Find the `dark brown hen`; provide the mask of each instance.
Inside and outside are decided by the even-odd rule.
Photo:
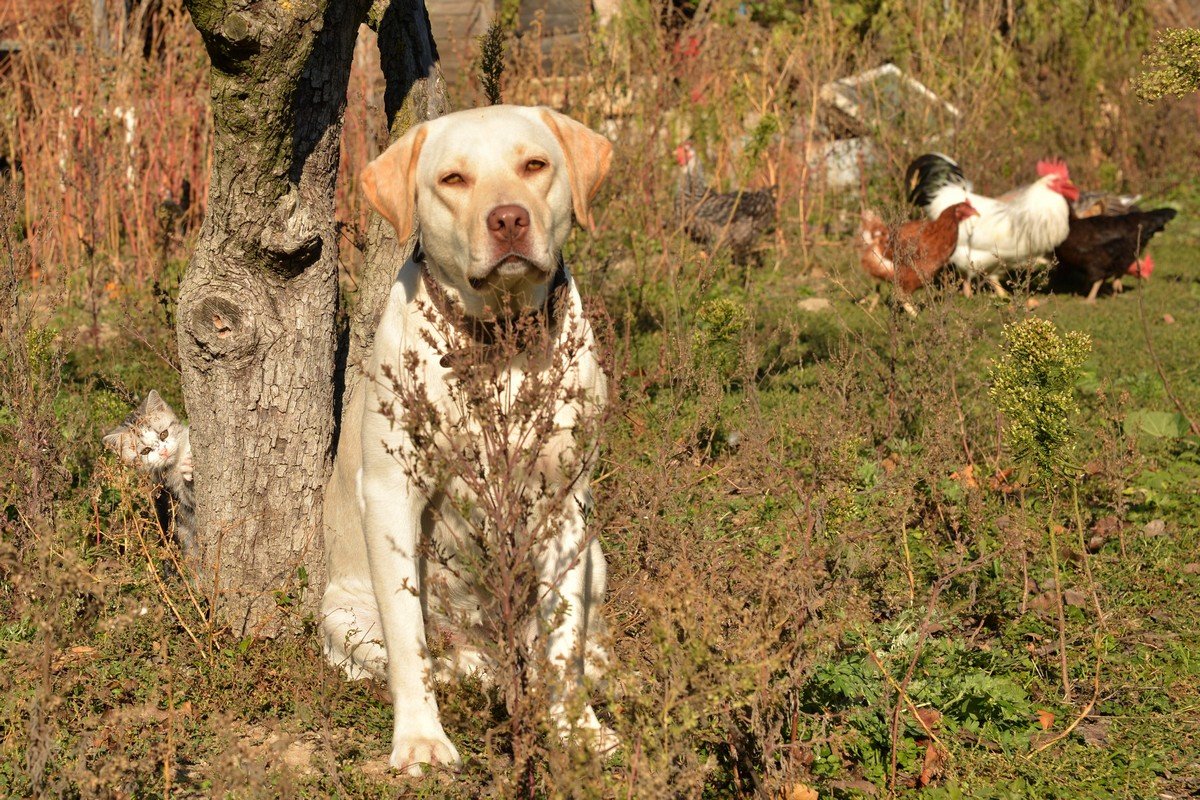
[[[752,191],[742,191],[719,193],[708,187],[698,158],[691,142],[686,142],[674,151],[681,170],[676,202],[676,211],[690,237],[697,242],[715,247],[729,247],[735,262],[745,263],[753,252],[756,242],[773,228],[776,211],[775,187]]]
[[[1071,217],[1068,237],[1055,250],[1057,279],[1090,287],[1088,301],[1094,301],[1102,284],[1108,279],[1119,279],[1122,275],[1130,273],[1149,278],[1149,269],[1142,270],[1139,260],[1147,244],[1177,213],[1174,209],[1161,208],[1150,211],[1136,211],[1114,216],[1097,215],[1085,218]]]

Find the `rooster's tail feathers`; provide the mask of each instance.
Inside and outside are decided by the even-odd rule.
[[[960,186],[969,192],[971,185],[966,179],[957,163],[945,155],[938,153],[927,153],[916,158],[907,168],[905,178],[909,201],[918,207],[925,208],[931,203],[935,194],[944,187],[950,185]]]

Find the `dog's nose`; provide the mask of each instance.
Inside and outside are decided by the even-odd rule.
[[[495,239],[502,243],[512,244],[524,238],[529,226],[529,213],[524,207],[512,204],[495,207],[489,214],[487,220],[488,228]]]

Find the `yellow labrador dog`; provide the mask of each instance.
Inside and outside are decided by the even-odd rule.
[[[425,585],[435,569],[452,588],[448,604],[457,610],[479,608],[463,578],[470,570],[454,563],[454,548],[470,538],[462,520],[453,509],[428,507],[446,501],[435,476],[414,476],[402,457],[417,447],[398,417],[388,379],[404,371],[419,382],[454,436],[479,432],[480,422],[450,396],[451,369],[443,358],[452,338],[470,337],[474,321],[543,312],[553,343],[573,341],[571,358],[559,364],[560,399],[553,410],[554,433],[537,463],[552,466],[560,455],[591,452],[592,443],[574,437],[605,403],[607,387],[576,287],[560,256],[574,219],[590,226],[589,204],[609,171],[610,141],[570,118],[546,108],[495,106],[451,114],[415,127],[366,168],[362,183],[369,201],[394,226],[401,242],[418,230],[419,252],[401,268],[376,333],[366,380],[351,393],[325,506],[328,582],[322,603],[325,656],[352,678],[385,677],[393,700],[394,726],[391,766],[418,775],[422,764],[458,765],[459,755],[443,729],[431,680],[435,667],[426,644],[426,621],[447,622],[448,615]],[[549,662],[563,671],[553,710],[563,731],[584,728],[602,749],[616,743],[587,704],[569,702],[582,683],[587,652],[599,656],[596,642],[606,566],[597,541],[586,536],[584,514],[590,503],[590,455],[572,475],[548,466],[533,477],[538,492],[566,497],[552,540],[536,560],[540,586],[551,598],[538,604]],[[515,388],[536,365],[535,360],[516,358],[499,364],[500,375]],[[452,657],[450,667],[463,672],[487,665],[467,643]],[[467,612],[467,634],[477,632],[480,614]],[[424,545],[432,538],[440,552],[435,565]]]

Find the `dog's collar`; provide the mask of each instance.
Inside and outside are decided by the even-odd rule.
[[[551,282],[545,303],[542,308],[507,317],[484,319],[466,314],[431,274],[425,260],[424,253],[418,241],[412,256],[413,262],[419,266],[423,284],[431,303],[441,317],[468,340],[483,347],[493,347],[502,341],[506,335],[517,335],[518,350],[527,350],[529,333],[538,330],[553,334],[557,331],[559,320],[560,297],[568,283],[565,264],[561,256]]]

